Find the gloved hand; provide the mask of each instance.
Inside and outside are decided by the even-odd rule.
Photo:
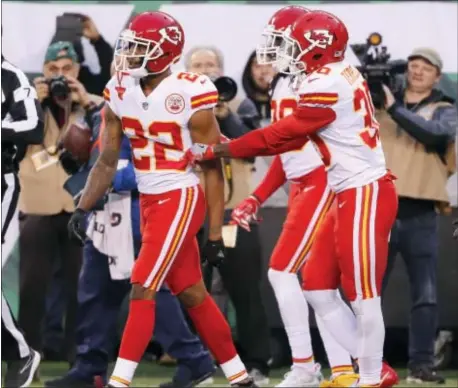
[[[209,239],[202,250],[202,262],[207,263],[215,267],[218,267],[222,265],[225,259],[225,250],[224,243],[222,239],[213,241]]]
[[[231,214],[232,221],[236,224],[249,232],[250,232],[250,222],[260,222],[261,218],[257,214],[261,204],[255,196],[251,195],[240,203],[236,208],[234,208]]]
[[[185,152],[184,159],[189,164],[194,166],[198,162],[202,161],[215,159],[215,157],[212,145],[203,144],[199,143],[195,143]]]
[[[454,230],[453,237],[456,239],[458,239],[458,219],[457,219],[453,221]]]
[[[80,245],[84,245],[86,238],[87,238],[86,233],[86,211],[79,208],[77,208],[72,215],[68,223],[67,227],[70,239],[80,244]]]

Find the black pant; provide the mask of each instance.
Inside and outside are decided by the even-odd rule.
[[[271,356],[270,347],[270,338],[267,317],[262,299],[260,287],[262,271],[262,261],[260,241],[257,226],[253,225],[250,233],[239,227],[236,248],[227,249],[227,257],[225,262],[219,270],[224,286],[228,293],[236,312],[238,343],[240,350],[240,355],[248,370],[255,368],[265,374],[269,373],[268,361]],[[204,275],[207,286],[211,283],[209,273],[211,269],[206,268]]]
[[[400,253],[404,261],[409,278],[411,299],[411,306],[409,330],[409,367],[424,365],[432,366],[434,359],[434,347],[438,322],[437,293],[437,282],[436,278],[438,255],[438,217],[434,210],[414,217],[403,219],[397,219],[391,232],[388,261],[382,289],[385,289],[392,269],[394,265],[397,254]]]
[[[25,340],[23,335],[20,331],[5,297],[2,289],[1,296],[1,318],[2,352],[2,360],[9,361],[25,357],[29,354],[29,347]],[[17,175],[12,173],[2,174],[2,244],[12,218],[16,210],[20,188],[19,185]]]
[[[64,352],[71,359],[74,352],[77,299],[77,286],[82,257],[82,248],[68,238],[67,225],[71,214],[63,212],[59,214],[47,216],[27,215],[21,217],[20,224],[20,299],[19,322],[31,347],[41,352],[43,347],[42,329],[45,312],[45,303],[48,289],[51,283],[54,270],[54,259],[59,258],[64,277],[65,293],[62,297],[66,299],[65,334]]]

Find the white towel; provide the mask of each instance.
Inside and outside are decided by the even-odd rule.
[[[131,192],[119,194],[117,193],[110,193],[106,204],[103,211],[94,211],[87,226],[87,236],[93,241],[94,247],[102,253],[108,256],[109,262],[110,275],[113,280],[121,280],[129,278],[131,274],[134,261],[134,248],[132,232],[131,209]]]

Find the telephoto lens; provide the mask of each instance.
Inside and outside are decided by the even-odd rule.
[[[228,102],[235,98],[237,93],[238,89],[236,82],[232,78],[225,76],[220,76],[222,77],[212,78],[212,82],[213,82],[218,92],[219,96],[219,100],[223,102]]]

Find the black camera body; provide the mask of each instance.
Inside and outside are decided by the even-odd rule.
[[[355,44],[351,46],[355,54],[361,62],[361,66],[356,67],[367,81],[373,102],[375,107],[379,109],[384,106],[385,98],[385,94],[383,90],[382,84],[387,85],[391,90],[396,91],[397,87],[396,78],[397,75],[405,73],[407,66],[407,61],[403,60],[396,60],[390,61],[391,56],[388,52],[386,46],[382,46],[382,36],[378,33],[371,33],[365,44]]]
[[[238,89],[237,84],[232,78],[225,76],[218,77],[212,78],[212,82],[213,82],[218,92],[219,96],[219,100],[223,102],[228,102],[234,99],[237,94]]]
[[[58,99],[63,100],[67,99],[71,92],[71,90],[65,77],[63,76],[56,76],[52,78],[47,80],[49,87],[51,97]]]

